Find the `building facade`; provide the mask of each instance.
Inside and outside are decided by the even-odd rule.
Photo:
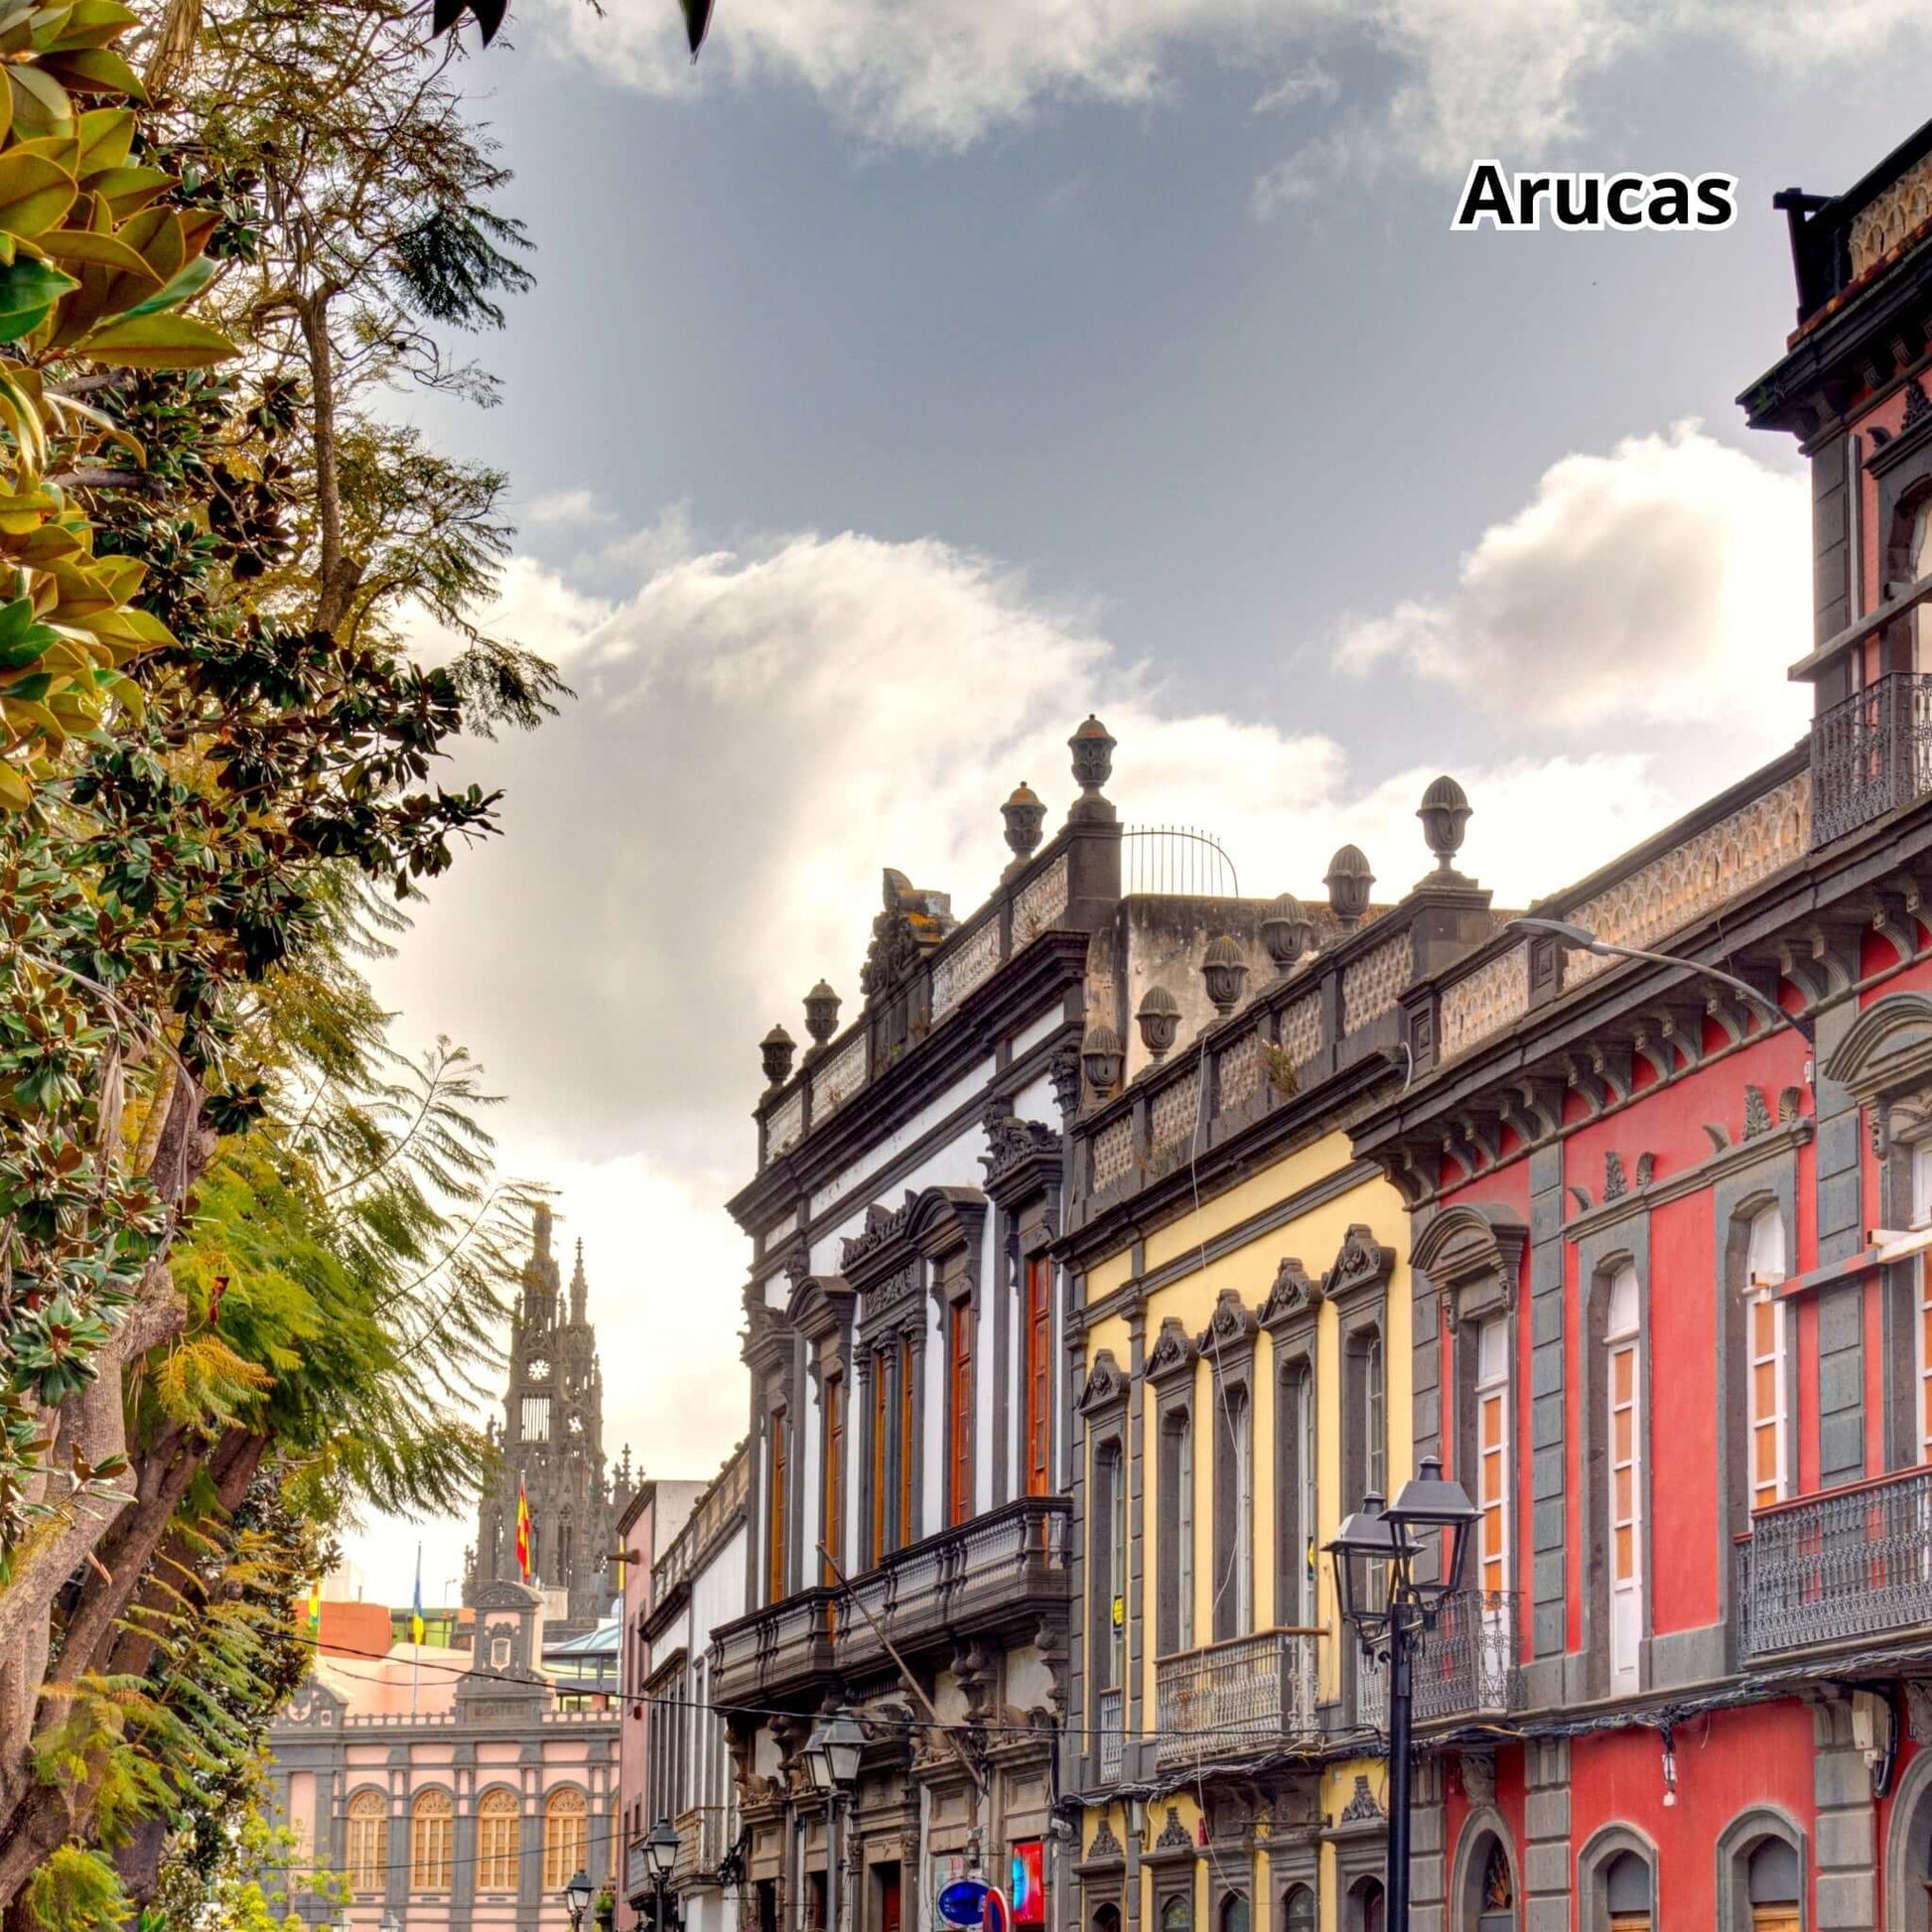
[[[552,1250],[553,1221],[548,1205],[538,1204],[534,1217],[532,1253],[522,1272],[512,1321],[503,1420],[490,1434],[503,1458],[498,1479],[480,1502],[476,1545],[470,1554],[464,1601],[473,1604],[487,1584],[521,1581],[516,1540],[519,1482],[529,1510],[530,1578],[546,1594],[552,1638],[586,1634],[608,1615],[618,1583],[606,1565],[616,1517],[627,1497],[614,1497],[607,1482],[602,1434],[602,1379],[580,1242],[567,1295]]]
[[[711,1700],[727,1708],[745,1849],[745,1920],[764,1931],[891,1932],[930,1922],[930,1897],[946,1877],[1020,1859],[1042,1870],[1051,1834],[1055,1736],[1065,1712],[1069,1565],[1064,1319],[1046,1247],[1058,1231],[1067,1110],[1075,1104],[1089,933],[1112,917],[1120,896],[1122,833],[1104,793],[1113,740],[1091,719],[1071,741],[1080,791],[1059,834],[1041,845],[1045,807],[1023,785],[1004,808],[1013,861],[990,899],[961,919],[946,897],[888,871],[854,1023],[839,1029],[837,996],[821,981],[804,1003],[811,1045],[797,1069],[782,1029],[767,1036],[758,1175],[731,1204],[755,1244],[745,1355],[753,1378],[747,1484],[746,1614],[714,1633]],[[827,1805],[809,1790],[801,1750],[828,1704],[857,1711],[869,1738],[837,1853],[828,1855]]]
[[[1366,1494],[1386,1495],[1412,1471],[1410,1229],[1402,1193],[1350,1149],[1348,1128],[1401,1089],[1407,1072],[1404,1001],[1416,982],[1488,942],[1495,925],[1487,894],[1452,869],[1468,807],[1457,785],[1439,779],[1424,805],[1438,867],[1395,905],[1371,905],[1368,861],[1350,846],[1329,862],[1327,903],[1128,896],[1090,953],[1082,1109],[1072,1136],[1066,1229],[1052,1251],[1065,1269],[1076,1401],[1069,1428],[1076,1605],[1062,1789],[1078,1796],[1077,1855],[1064,1918],[1094,1932],[1237,1932],[1378,1927],[1386,1863],[1385,1686],[1338,1631],[1322,1545]],[[1500,1707],[1509,1690],[1468,1672],[1444,1695]],[[1479,1625],[1466,1603],[1454,1604],[1458,1628]]]
[[[1501,1578],[1524,1608],[1511,1627],[1522,1702],[1503,1725],[1433,1716],[1412,1878],[1425,1924],[1461,1928],[1717,1925],[1723,1932],[1925,1928],[1932,1888],[1932,737],[1922,627],[1932,593],[1932,123],[1844,197],[1788,196],[1801,315],[1784,356],[1742,399],[1753,425],[1795,433],[1813,469],[1816,646],[1791,672],[1816,687],[1815,722],[1803,743],[1657,838],[1535,909],[1661,960],[1604,957],[1520,929],[1417,987],[1404,1003],[1416,1079],[1357,1123],[1353,1147],[1405,1192],[1415,1225],[1414,1433],[1456,1472],[1481,1509],[1480,1576]],[[1439,1644],[1419,1666],[1425,1684],[1451,1654]],[[1697,968],[1742,976],[1748,997]]]

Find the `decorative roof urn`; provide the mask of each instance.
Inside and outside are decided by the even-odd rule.
[[[1095,715],[1091,714],[1068,741],[1072,757],[1072,774],[1081,787],[1081,794],[1069,812],[1069,819],[1111,822],[1115,816],[1114,807],[1102,796],[1101,789],[1111,775],[1111,757],[1117,742]]]
[[[822,978],[803,998],[807,1030],[814,1043],[811,1052],[821,1052],[836,1031],[841,998]]]
[[[1283,893],[1271,903],[1261,924],[1261,937],[1279,976],[1286,976],[1304,955],[1312,949],[1314,922],[1301,901],[1291,894]]]
[[[1451,862],[1463,841],[1465,823],[1472,811],[1464,790],[1456,780],[1446,774],[1437,778],[1426,790],[1417,814],[1423,823],[1426,840],[1437,861],[1437,878],[1451,880],[1459,878]]]
[[[1239,1003],[1249,969],[1240,949],[1230,936],[1223,934],[1211,940],[1204,952],[1201,969],[1207,993],[1219,1016],[1226,1019]]]
[[[1374,877],[1367,859],[1358,847],[1347,843],[1333,855],[1324,882],[1328,889],[1330,906],[1337,920],[1346,927],[1359,922],[1368,907]]]
[[[1000,808],[1004,819],[1006,841],[1015,856],[1008,870],[1015,873],[1025,866],[1040,844],[1046,812],[1043,802],[1023,780]]]
[[[1164,987],[1155,984],[1144,996],[1136,1018],[1142,1041],[1157,1065],[1175,1042],[1180,1016],[1180,1007],[1174,996]]]
[[[796,1043],[781,1026],[774,1026],[760,1043],[762,1069],[770,1086],[774,1088],[782,1084],[790,1075]]]
[[[1112,1093],[1119,1084],[1123,1074],[1125,1059],[1124,1045],[1117,1031],[1105,1022],[1097,1022],[1085,1033],[1080,1049],[1081,1063],[1088,1085],[1097,1097],[1104,1097]]]

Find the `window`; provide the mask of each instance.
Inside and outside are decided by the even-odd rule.
[[[965,1522],[973,1512],[973,1310],[970,1300],[963,1298],[948,1305],[948,1521],[955,1525]]]
[[[1478,1332],[1475,1398],[1477,1505],[1480,1513],[1477,1581],[1486,1602],[1493,1604],[1509,1586],[1508,1511],[1510,1449],[1508,1328],[1507,1318],[1493,1318],[1483,1323]]]
[[[845,1411],[845,1381],[842,1373],[828,1374],[823,1385],[823,1461],[822,1539],[828,1555],[823,1561],[823,1583],[835,1582],[834,1557],[844,1562],[843,1533]]]
[[[1316,1572],[1316,1449],[1313,1377],[1311,1364],[1304,1358],[1291,1363],[1281,1382],[1277,1408],[1278,1457],[1277,1484],[1277,1624],[1311,1626],[1314,1623],[1314,1587]]]
[[[1610,1862],[1603,1873],[1603,1891],[1609,1932],[1652,1932],[1652,1875],[1648,1863],[1633,1852],[1622,1852]]]
[[[1786,1361],[1788,1310],[1773,1292],[1786,1274],[1783,1219],[1774,1205],[1756,1213],[1749,1226],[1746,1273],[1750,1407],[1750,1504],[1755,1511],[1789,1495]]]
[[[1222,1385],[1215,1377],[1216,1428],[1214,1521],[1215,1565],[1212,1581],[1214,1639],[1218,1641],[1251,1632],[1253,1626],[1252,1419],[1247,1388]]]
[[[1388,1494],[1386,1456],[1387,1438],[1385,1370],[1382,1339],[1378,1331],[1367,1337],[1363,1349],[1363,1374],[1366,1489],[1386,1498]]]
[[[1489,1840],[1481,1873],[1476,1900],[1475,1932],[1513,1932],[1515,1917],[1513,1878],[1507,1855],[1500,1841],[1493,1837]]]
[[[770,1471],[767,1529],[767,1601],[777,1602],[786,1592],[786,1547],[788,1496],[788,1419],[786,1407],[780,1403],[769,1414]]]
[[[546,1801],[544,1820],[544,1891],[549,1894],[560,1893],[571,1877],[587,1863],[588,1810],[584,1791],[571,1786],[554,1790]]]
[[[1610,1286],[1605,1337],[1608,1402],[1607,1457],[1610,1605],[1610,1666],[1612,1695],[1633,1692],[1639,1687],[1638,1661],[1642,1630],[1643,1449],[1638,1324],[1638,1290],[1635,1269],[1627,1263],[1617,1269]]]
[[[1192,1924],[1191,1900],[1185,1893],[1176,1893],[1168,1897],[1162,1904],[1160,1918],[1161,1932],[1191,1932]]]
[[[1116,1690],[1123,1686],[1126,1626],[1125,1593],[1127,1552],[1126,1501],[1119,1444],[1109,1441],[1096,1451],[1094,1475],[1094,1512],[1103,1537],[1096,1577],[1099,1592],[1097,1608],[1102,1624],[1099,1652],[1099,1689]]]
[[[1317,1912],[1314,1890],[1307,1884],[1290,1885],[1284,1895],[1283,1906],[1283,1932],[1316,1932]]]
[[[521,1436],[523,1441],[530,1443],[546,1443],[550,1438],[550,1397],[542,1395],[525,1395],[521,1402]]]
[[[872,1356],[871,1429],[871,1529],[870,1561],[880,1562],[894,1547],[892,1532],[894,1496],[892,1431],[897,1411],[894,1388],[896,1352],[890,1348],[876,1350]]]
[[[1162,1576],[1157,1607],[1159,1622],[1156,1646],[1165,1656],[1193,1648],[1193,1466],[1191,1414],[1185,1405],[1176,1405],[1163,1414],[1160,1439],[1158,1545]]]
[[[388,1802],[385,1793],[365,1787],[355,1793],[348,1804],[346,1854],[350,1886],[357,1896],[380,1894],[385,1890],[388,1856]]]
[[[484,1891],[510,1891],[518,1888],[520,1806],[516,1793],[499,1786],[486,1792],[478,1806],[478,1887]]]
[[[1250,1932],[1250,1910],[1248,1898],[1244,1894],[1230,1893],[1223,1898],[1218,1917],[1218,1932]]]
[[[411,1891],[446,1892],[451,1889],[453,1877],[453,1805],[448,1793],[440,1789],[426,1789],[415,1798],[412,1816]]]
[[[1027,1468],[1026,1489],[1029,1496],[1046,1496],[1051,1490],[1050,1465],[1052,1369],[1051,1340],[1051,1263],[1044,1255],[1032,1258],[1027,1264],[1026,1283]]]
[[[900,1334],[897,1370],[897,1388],[898,1408],[898,1442],[896,1472],[897,1510],[894,1548],[915,1541],[918,1535],[913,1508],[913,1473],[915,1461],[915,1366],[917,1361],[910,1334]]]
[[[1916,1264],[1918,1287],[1917,1333],[1919,1461],[1932,1461],[1932,1267],[1922,1255]],[[1913,1226],[1920,1229],[1932,1223],[1932,1141],[1915,1148],[1912,1161]]]
[[[1746,1887],[1750,1912],[1751,1932],[1799,1932],[1802,1884],[1797,1850],[1784,1840],[1766,1838],[1753,1849],[1746,1863]]]

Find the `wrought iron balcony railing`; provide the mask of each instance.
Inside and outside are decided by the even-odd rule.
[[[1213,1762],[1253,1752],[1314,1742],[1319,1736],[1315,1630],[1296,1627],[1268,1630],[1161,1659],[1156,1662],[1157,1725],[1156,1766],[1164,1771],[1181,1764]]]
[[[1100,1777],[1103,1783],[1115,1783],[1122,1776],[1125,1735],[1125,1694],[1121,1689],[1100,1691],[1096,1703],[1096,1721],[1099,1732],[1097,1756]]]
[[[718,1629],[714,1636],[713,1694],[719,1703],[804,1686],[820,1675],[852,1673],[885,1660],[883,1637],[900,1650],[1023,1622],[1065,1607],[1068,1587],[1068,1502],[1060,1497],[1026,1498],[909,1546],[852,1581],[850,1594],[832,1587],[811,1587]]]
[[[1740,1658],[1747,1660],[1803,1648],[1830,1645],[1932,1621],[1932,1469],[1916,1469],[1903,1475],[1771,1507],[1753,1518],[1752,1532],[1735,1550]]]
[[[1520,1592],[1464,1590],[1446,1599],[1434,1626],[1424,1634],[1411,1658],[1412,1720],[1418,1725],[1480,1715],[1498,1715],[1522,1708],[1522,1687],[1518,1653]],[[1387,1730],[1387,1673],[1384,1665],[1362,1662],[1356,1671],[1355,1720],[1358,1727]]]
[[[1932,790],[1932,674],[1892,673],[1820,713],[1812,725],[1812,845],[1820,847]]]

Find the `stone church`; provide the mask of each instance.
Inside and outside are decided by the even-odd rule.
[[[608,1615],[619,1585],[605,1561],[628,1482],[628,1455],[608,1485],[602,1439],[602,1381],[594,1328],[586,1315],[587,1288],[580,1240],[566,1298],[552,1244],[552,1210],[540,1203],[535,1210],[532,1254],[522,1270],[512,1328],[503,1420],[490,1433],[503,1457],[499,1479],[481,1499],[477,1540],[466,1567],[465,1605],[476,1606],[480,1590],[496,1582],[517,1582],[516,1523],[519,1478],[529,1510],[530,1582],[545,1592],[547,1633],[552,1641],[589,1632]]]

